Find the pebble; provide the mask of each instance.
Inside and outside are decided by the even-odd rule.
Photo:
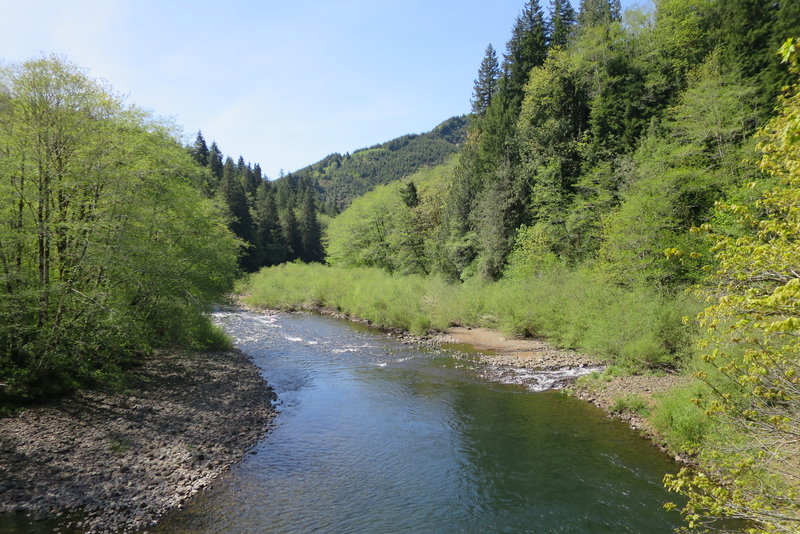
[[[67,515],[80,510],[86,513],[80,526],[86,533],[135,532],[154,524],[170,508],[183,506],[186,500],[243,457],[265,434],[275,413],[272,402],[276,397],[250,359],[238,350],[192,354],[159,352],[145,359],[129,392],[122,394],[109,391],[81,391],[50,405],[31,408],[12,417],[0,418],[0,512],[21,512],[37,518]]]

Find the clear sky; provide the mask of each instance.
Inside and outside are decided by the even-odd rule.
[[[199,0],[0,0],[0,60],[12,63],[55,52],[87,70],[92,77],[105,79],[132,104],[175,119],[189,143],[201,129],[209,145],[214,139],[225,154],[259,164],[270,178],[310,164],[333,152],[345,153],[408,133],[426,132],[448,117],[468,113],[473,81],[488,42],[501,52],[525,0],[233,0],[210,2]]]

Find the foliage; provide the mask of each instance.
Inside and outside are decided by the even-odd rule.
[[[701,527],[709,518],[730,517],[754,521],[752,532],[795,532],[800,516],[797,436],[800,431],[800,276],[797,270],[797,260],[800,256],[800,93],[795,85],[781,101],[780,113],[759,132],[762,171],[778,180],[778,184],[755,203],[744,205],[721,203],[716,208],[735,217],[748,232],[743,235],[726,235],[706,226],[718,263],[703,290],[711,304],[699,315],[701,325],[707,329],[702,343],[709,352],[703,357],[716,372],[698,374],[718,394],[705,405],[710,416],[732,428],[739,438],[708,446],[698,472],[684,470],[676,477],[668,478],[668,487],[689,496],[689,501],[683,511],[691,527]],[[788,40],[782,50],[786,58],[796,65],[798,40]]]
[[[616,398],[611,408],[611,413],[630,413],[644,416],[648,414],[649,410],[649,404],[645,398],[638,394],[629,394]]]
[[[706,398],[710,395],[711,391],[701,383],[693,382],[688,385],[679,387],[658,396],[657,401],[650,418],[658,432],[666,439],[674,452],[680,452],[687,451],[696,453],[710,438],[714,431],[712,422],[696,400]]]
[[[756,110],[752,104],[753,88],[744,84],[735,76],[723,74],[717,55],[713,54],[691,74],[689,85],[679,102],[667,111],[667,119],[661,127],[652,129],[634,156],[636,167],[631,181],[621,193],[621,207],[608,215],[604,223],[604,241],[599,252],[609,277],[619,283],[643,282],[672,285],[694,281],[700,275],[707,248],[688,232],[691,227],[706,223],[713,215],[713,203],[755,176],[746,159],[752,155],[752,144],[747,140],[756,122]]]
[[[80,69],[60,59],[48,56],[4,69],[0,83],[0,377],[3,398],[29,398],[93,382],[112,380],[133,357],[156,346],[175,344],[200,346],[223,342],[202,312],[229,290],[236,272],[235,256],[238,243],[228,231],[220,209],[200,193],[198,177],[203,173],[167,128],[134,108],[126,108],[111,90],[87,77]]]
[[[652,368],[673,368],[688,357],[691,349],[691,331],[682,326],[682,317],[693,310],[693,302],[687,298],[674,299],[643,288],[631,293],[604,284],[587,271],[574,272],[567,269],[555,269],[536,278],[486,282],[477,277],[463,283],[447,283],[437,276],[398,275],[376,268],[287,264],[276,268],[264,269],[251,277],[246,302],[256,306],[289,308],[324,307],[367,319],[379,326],[412,330],[443,329],[453,323],[500,328],[511,336],[523,334],[545,336],[560,346],[582,350],[633,370]]]
[[[345,208],[355,199],[378,185],[386,184],[406,177],[426,167],[433,167],[443,163],[460,148],[464,141],[468,119],[462,116],[449,119],[428,132],[420,135],[409,134],[384,143],[343,155],[336,153],[276,181],[279,188],[284,181],[297,180],[309,183],[311,187],[317,188],[319,205],[322,211],[333,216]]]
[[[495,94],[500,75],[500,68],[494,48],[489,43],[479,70],[478,77],[474,82],[474,86],[472,104],[472,112],[476,114],[481,114],[485,112],[491,101],[492,96]]]
[[[456,162],[452,159],[448,164],[417,172],[406,181],[398,181],[379,187],[357,199],[328,226],[326,237],[328,261],[331,265],[348,266],[381,267],[391,272],[428,274],[432,269],[431,254],[425,250],[425,246],[433,246],[431,233],[438,219],[442,192],[438,185]]]

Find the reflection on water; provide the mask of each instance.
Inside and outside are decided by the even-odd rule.
[[[379,333],[329,318],[310,315],[265,316],[242,311],[218,312],[217,318],[261,367],[280,397],[277,426],[246,459],[204,493],[149,532],[167,533],[314,532],[473,532],[668,533],[678,524],[678,517],[661,509],[668,496],[660,484],[664,473],[675,470],[670,460],[618,422],[607,419],[595,407],[555,392],[531,393],[517,386],[486,383],[444,355],[404,346]]]

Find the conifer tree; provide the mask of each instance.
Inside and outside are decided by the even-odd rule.
[[[248,164],[246,168],[245,177],[245,184],[249,195],[254,198],[260,184],[263,181],[260,167],[257,163],[252,167]]]
[[[280,217],[281,229],[284,242],[286,246],[287,252],[286,261],[292,261],[299,258],[302,251],[302,244],[297,219],[295,215],[293,207],[288,207],[281,212]]]
[[[620,0],[581,0],[580,9],[578,16],[578,23],[581,28],[586,28],[594,26],[604,26],[621,19],[621,7]]]
[[[191,154],[192,156],[198,164],[204,167],[208,166],[209,162],[209,150],[201,131],[198,131],[197,137],[191,150]]]
[[[569,0],[551,0],[551,13],[548,28],[548,42],[549,46],[566,46],[572,35],[576,21],[576,14]]]
[[[416,186],[413,181],[409,181],[407,185],[400,190],[401,197],[405,205],[410,208],[413,208],[419,205],[419,199],[418,192]]]
[[[506,88],[509,94],[509,100],[514,110],[518,110],[521,103],[524,87],[528,80],[528,76],[531,69],[544,63],[547,55],[546,29],[542,10],[537,0],[529,0],[516,20],[511,39],[507,42],[507,50],[504,60],[503,70],[508,82]]]
[[[483,114],[488,107],[492,97],[496,91],[500,73],[499,63],[494,49],[490,43],[486,49],[485,54],[480,67],[478,77],[474,82],[474,87],[472,103],[472,112],[476,114]]]
[[[225,161],[223,168],[223,176],[217,193],[227,205],[231,219],[229,224],[230,230],[246,243],[249,247],[240,259],[240,266],[247,271],[253,271],[257,269],[257,252],[253,247],[256,241],[254,234],[254,229],[246,194],[242,182],[237,174],[235,165],[229,156]]]
[[[281,230],[280,222],[274,196],[274,192],[267,181],[262,180],[256,193],[254,210],[254,221],[256,228],[257,244],[260,251],[259,260],[260,266],[268,266],[280,264],[286,260],[286,248]]]
[[[321,262],[324,257],[323,248],[321,242],[321,229],[317,217],[314,191],[312,187],[307,187],[303,195],[303,199],[300,214],[299,229],[301,249],[300,259],[306,262]]]
[[[208,165],[212,174],[218,182],[222,179],[223,169],[223,162],[222,153],[215,141],[211,143],[208,156]]]

